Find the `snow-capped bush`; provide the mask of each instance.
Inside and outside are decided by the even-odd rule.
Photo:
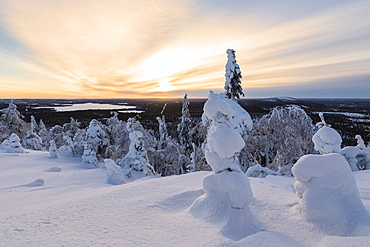
[[[6,146],[8,154],[9,153],[23,153],[25,152],[20,143],[20,140],[18,136],[14,133],[12,133],[8,139],[9,141],[4,143],[5,147]]]
[[[245,144],[243,139],[239,133],[232,127],[230,121],[234,116],[234,112],[231,106],[223,100],[218,95],[211,92],[209,96],[209,100],[204,104],[204,113],[210,121],[210,126],[207,141],[207,150],[205,154],[207,161],[211,166],[214,172],[203,179],[203,189],[206,193],[197,199],[191,206],[190,211],[194,216],[213,222],[223,222],[224,225],[221,231],[225,236],[234,239],[239,239],[258,232],[260,229],[249,209],[249,205],[253,199],[253,194],[248,179],[241,171],[237,159],[237,155]]]
[[[105,166],[107,169],[106,176],[107,174],[106,182],[113,185],[117,185],[126,183],[121,167],[118,166],[113,160],[109,159],[105,159],[104,162],[105,162]]]
[[[345,159],[340,154],[332,153],[333,154],[315,155],[306,155],[300,158],[292,169],[294,175],[296,180],[294,187],[299,198],[298,209],[308,221],[312,222],[322,231],[328,234],[344,236],[356,229],[359,224],[365,224],[369,222],[370,218],[368,213],[361,200],[355,179],[349,166]]]
[[[246,176],[249,177],[253,177],[264,178],[268,175],[281,175],[281,174],[270,169],[266,167],[263,167],[259,164],[254,165],[256,166],[249,167],[246,173]]]

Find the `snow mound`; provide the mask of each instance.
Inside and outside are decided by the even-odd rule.
[[[369,223],[370,217],[360,198],[360,196],[354,176],[345,159],[339,154],[328,154],[324,155],[306,155],[300,158],[292,169],[294,175],[296,180],[294,187],[299,198],[298,208],[305,218],[309,221],[315,224],[318,229],[330,235],[334,235],[345,236],[350,234],[361,224],[365,224]]]
[[[43,171],[48,172],[61,172],[61,168],[59,167],[51,167],[49,168]]]
[[[246,176],[249,177],[253,177],[264,178],[269,175],[282,175],[278,172],[276,172],[266,167],[263,167],[259,164],[256,165],[252,167],[249,167],[246,173]]]
[[[116,164],[113,160],[109,159],[105,159],[104,162],[105,162],[105,166],[107,169],[107,173],[106,171],[107,177],[106,182],[109,184],[116,185],[125,184],[126,182],[124,175],[121,168],[117,165]]]
[[[44,184],[44,180],[42,179],[36,179],[36,180],[30,183],[25,185],[26,186],[31,186],[29,187],[36,186],[43,186]]]

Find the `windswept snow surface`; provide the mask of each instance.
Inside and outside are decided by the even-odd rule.
[[[221,225],[195,218],[187,211],[194,200],[203,194],[202,181],[211,172],[196,172],[183,175],[166,177],[152,176],[134,179],[128,179],[126,184],[112,185],[106,183],[106,168],[80,169],[81,158],[63,158],[50,159],[49,152],[28,150],[23,154],[0,151],[0,246],[275,246],[367,246],[370,241],[370,226],[355,230],[350,237],[329,236],[316,230],[313,224],[306,221],[296,210],[298,199],[293,188],[294,177],[268,176],[264,178],[248,178],[255,198],[250,205],[250,209],[263,226],[264,230],[237,241],[224,237],[221,232]],[[359,171],[354,173],[362,201],[369,212],[370,210],[370,171]],[[25,186],[37,179],[42,179],[45,183],[41,186]],[[62,168],[59,172],[52,172],[54,167]]]

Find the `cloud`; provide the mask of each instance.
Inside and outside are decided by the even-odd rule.
[[[243,72],[243,86],[246,90],[259,88],[268,94],[267,87],[284,89],[290,87],[298,87],[300,83],[340,77],[348,78],[366,74],[370,65],[370,36],[368,32],[370,3],[365,1],[339,2],[327,8],[312,8],[303,16],[287,14],[302,12],[292,0],[276,13],[268,10],[279,4],[270,0],[268,7],[246,1],[244,5],[239,1],[233,1],[238,7],[229,7],[220,1],[216,1],[211,5],[208,1],[194,0],[139,0],[135,1],[113,0],[39,0],[36,5],[33,0],[2,0],[4,7],[2,13],[9,34],[28,49],[29,55],[17,54],[17,59],[13,59],[12,66],[20,71],[19,76],[30,75],[30,82],[38,81],[39,89],[43,87],[41,81],[54,82],[63,94],[80,92],[80,97],[144,97],[177,95],[186,91],[194,91],[222,90],[224,79],[224,66],[226,62],[226,49],[231,48],[236,50],[237,60]],[[163,85],[163,81],[169,84],[171,91],[167,93]],[[318,1],[313,1],[312,5],[321,6]],[[282,18],[286,13],[287,19]]]

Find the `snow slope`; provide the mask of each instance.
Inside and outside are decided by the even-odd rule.
[[[328,236],[318,231],[297,212],[296,206],[298,199],[293,189],[294,177],[268,176],[264,178],[249,178],[255,199],[251,204],[251,209],[266,230],[237,241],[225,238],[220,232],[222,226],[194,218],[188,210],[193,201],[204,193],[202,189],[202,180],[210,172],[198,172],[177,176],[164,177],[152,176],[127,181],[128,183],[114,186],[106,183],[106,170],[102,168],[96,169],[80,169],[81,158],[63,158],[51,159],[48,152],[27,150],[25,154],[0,153],[0,246],[370,246],[370,227],[364,227],[356,231],[352,237],[344,237]],[[370,171],[360,171],[354,173],[366,209],[370,212]],[[44,186],[26,186],[37,179],[44,179]]]

